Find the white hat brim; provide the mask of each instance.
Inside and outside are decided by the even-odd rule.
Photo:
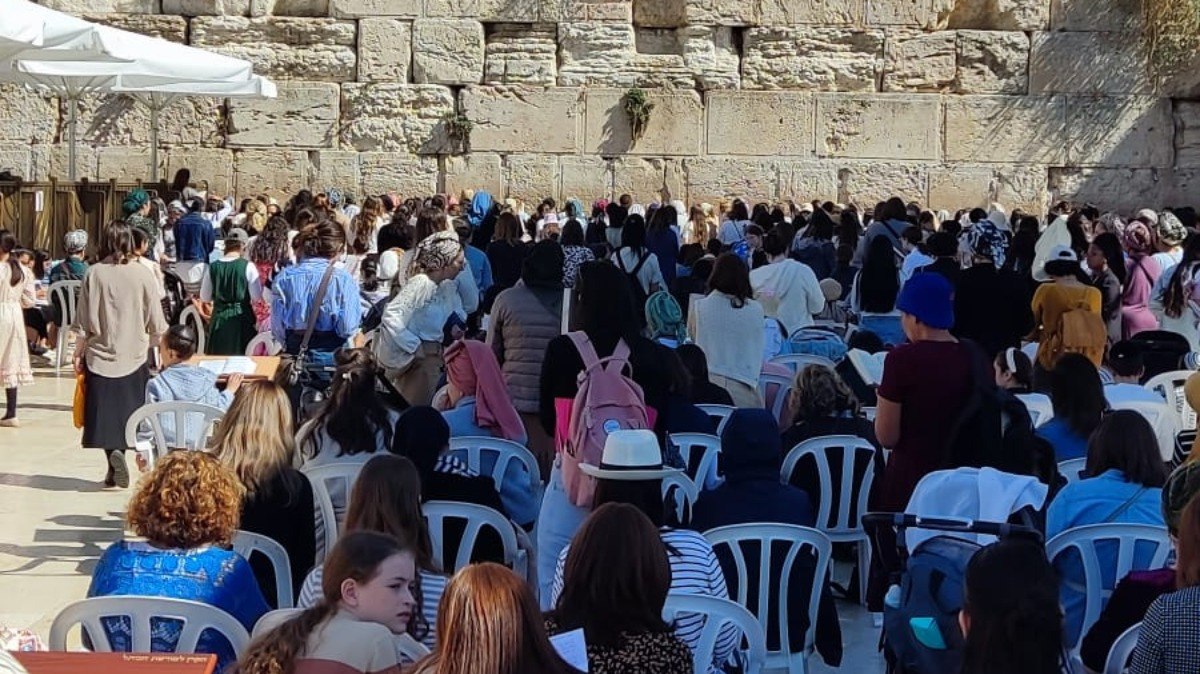
[[[580,470],[585,474],[594,478],[624,481],[637,481],[661,479],[668,476],[683,473],[682,469],[665,467],[660,469],[623,470],[607,470],[588,464],[580,464]]]

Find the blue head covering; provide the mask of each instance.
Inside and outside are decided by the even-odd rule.
[[[721,434],[722,460],[727,479],[733,480],[764,477],[778,481],[782,462],[780,433],[776,419],[768,410],[756,408],[740,408],[731,414]]]
[[[466,220],[472,229],[479,227],[484,218],[491,209],[493,205],[493,199],[490,193],[481,190],[476,192],[471,201],[466,213]]]
[[[649,297],[646,303],[645,312],[651,338],[656,339],[663,337],[676,340],[681,344],[687,342],[687,335],[685,323],[681,308],[673,296],[664,291],[658,291]]]
[[[954,326],[953,287],[946,277],[936,272],[924,272],[913,275],[903,286],[896,303],[896,309],[913,316],[922,323],[936,329],[949,329]]]

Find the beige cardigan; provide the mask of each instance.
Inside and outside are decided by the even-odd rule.
[[[131,374],[146,362],[152,338],[157,339],[168,327],[164,318],[157,281],[153,273],[143,265],[133,260],[124,264],[103,262],[92,265],[83,279],[73,328],[87,339],[86,364],[91,373],[108,378],[119,378]]]

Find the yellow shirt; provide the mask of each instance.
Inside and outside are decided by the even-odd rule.
[[[1060,354],[1054,351],[1051,342],[1061,343],[1061,340],[1047,339],[1052,335],[1060,335],[1062,316],[1069,311],[1083,306],[1100,316],[1102,300],[1100,291],[1096,287],[1081,285],[1066,285],[1054,282],[1042,283],[1037,289],[1032,301],[1035,329],[1032,338],[1039,342],[1037,361],[1047,370],[1051,369]]]

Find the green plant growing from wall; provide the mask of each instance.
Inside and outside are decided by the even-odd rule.
[[[1200,49],[1200,0],[1141,0],[1143,17],[1147,39],[1146,44],[1152,68],[1160,76],[1179,74],[1195,60]]]
[[[643,89],[635,87],[626,91],[622,98],[622,107],[629,121],[631,129],[631,145],[635,145],[643,136],[648,126],[655,105],[648,100],[648,95]]]
[[[474,124],[472,120],[460,112],[447,113],[443,120],[448,138],[458,147],[464,152],[469,152],[470,146],[470,138]]]

